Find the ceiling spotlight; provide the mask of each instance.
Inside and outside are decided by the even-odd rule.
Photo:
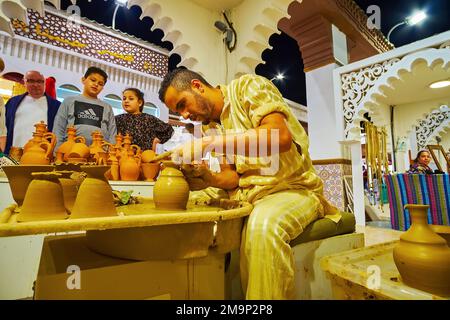
[[[406,23],[409,25],[413,25],[417,24],[423,20],[427,17],[426,13],[423,11],[419,11],[417,12],[416,12],[412,15],[410,17],[406,18]]]
[[[271,79],[270,80],[270,81],[277,80],[282,80],[284,79],[284,75],[280,73]]]
[[[441,80],[443,81],[438,81],[433,83],[429,85],[429,87],[434,89],[448,87],[446,86],[450,86],[450,80]]]

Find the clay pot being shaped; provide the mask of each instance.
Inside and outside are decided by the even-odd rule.
[[[63,192],[64,205],[66,209],[69,214],[71,213],[75,202],[78,191],[79,186],[76,180],[71,179],[71,175],[75,172],[73,171],[55,171],[60,174],[62,175],[59,179],[59,180],[61,184]]]
[[[68,161],[68,157],[70,152],[72,148],[75,143],[81,143],[85,144],[85,138],[82,136],[76,136],[76,128],[73,126],[69,126],[67,129],[67,139],[58,149],[56,153],[57,157],[57,161]]]
[[[60,174],[53,172],[34,172],[32,174],[33,178],[27,190],[23,204],[17,217],[18,222],[40,221],[49,220],[59,220],[66,219],[68,215],[65,208],[62,187],[58,179],[62,176]]]
[[[401,235],[399,243],[394,247],[393,254],[394,260],[404,283],[414,288],[438,295],[450,295],[450,250],[445,240],[434,232],[427,223],[427,213],[428,205],[417,205],[409,204],[404,207],[409,210],[412,222],[410,228],[405,233]]]
[[[189,196],[189,186],[178,166],[171,161],[163,161],[163,169],[158,179],[155,184],[153,191],[153,198],[157,209],[166,209],[185,210]]]
[[[160,163],[141,163],[142,173],[144,177],[145,181],[151,181],[149,182],[155,181],[155,179],[157,176],[160,170]]]
[[[28,186],[32,180],[31,172],[49,172],[54,170],[54,166],[50,165],[21,165],[19,166],[3,166],[2,168],[8,178],[9,184],[13,198],[19,207],[22,206]]]
[[[52,150],[49,142],[44,141],[34,145],[26,150],[21,158],[20,163],[22,165],[46,165],[50,164],[50,160],[52,155]]]
[[[106,217],[117,216],[117,212],[114,203],[112,189],[105,177],[105,173],[109,170],[109,166],[81,166],[81,169],[88,175],[81,184],[78,191],[74,206],[71,213],[70,219],[100,217]]]
[[[140,172],[139,163],[135,160],[133,152],[132,153],[131,149],[127,155],[123,155],[120,164],[120,174],[121,180],[126,181],[138,181]]]

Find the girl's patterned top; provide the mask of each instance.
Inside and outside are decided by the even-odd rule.
[[[152,148],[153,139],[158,138],[162,144],[168,141],[172,136],[174,132],[173,128],[168,124],[155,117],[152,115],[144,113],[138,114],[131,114],[125,113],[115,117],[117,129],[117,132],[126,135],[127,133],[132,136],[133,143],[139,146],[143,150],[153,149]]]
[[[407,173],[412,174],[432,174],[434,173],[432,169],[429,167],[425,165],[417,163],[415,163],[411,165],[409,171],[408,169]]]

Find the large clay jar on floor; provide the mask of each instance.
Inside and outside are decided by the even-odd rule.
[[[109,170],[109,166],[81,166],[81,169],[87,174],[87,178],[82,182],[79,188],[75,203],[71,213],[70,219],[82,218],[117,216],[117,212],[115,208],[112,189],[105,177],[105,173]]]
[[[184,177],[183,173],[179,170],[177,165],[170,161],[163,161],[163,169],[159,177],[154,186],[153,192],[153,196],[156,208],[161,209],[166,209],[185,210],[189,196],[189,186]]]
[[[450,250],[445,240],[434,232],[427,223],[427,213],[428,205],[417,205],[409,204],[404,207],[409,210],[412,223],[409,229],[401,236],[398,244],[393,251],[393,255],[395,263],[400,273],[403,282],[407,285],[433,294],[446,296],[450,294]]]
[[[18,222],[38,221],[49,220],[59,220],[67,218],[67,213],[64,205],[63,192],[62,187],[58,179],[62,176],[60,174],[53,172],[36,172],[32,174],[33,178],[27,190],[23,205],[17,218]]]

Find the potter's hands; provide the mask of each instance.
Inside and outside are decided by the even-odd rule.
[[[213,185],[214,178],[213,174],[205,164],[183,164],[181,169],[189,185],[190,190],[194,191],[201,190],[205,189]]]
[[[195,162],[200,163],[203,157],[204,150],[212,143],[212,137],[204,137],[200,139],[194,139],[185,143],[182,145],[172,150],[171,160],[178,164],[190,164]]]

